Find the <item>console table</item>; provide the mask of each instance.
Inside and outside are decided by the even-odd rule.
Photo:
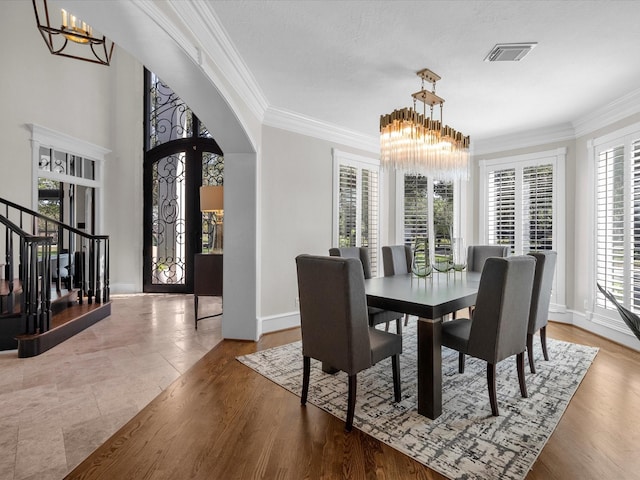
[[[223,315],[220,313],[198,318],[198,300],[199,296],[222,296],[223,292],[223,253],[214,253],[206,254],[200,253],[195,255],[194,264],[194,302],[195,324],[196,330],[198,321],[203,319]]]

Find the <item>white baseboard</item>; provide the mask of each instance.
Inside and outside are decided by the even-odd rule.
[[[141,293],[141,290],[134,284],[114,283],[116,284],[110,284],[110,294],[128,294]]]
[[[558,312],[550,311],[549,314],[549,320],[560,323],[573,324],[573,313],[566,311],[562,312]]]
[[[562,311],[550,311],[550,320],[557,322],[576,326],[637,351],[640,351],[640,341],[631,333],[627,334],[607,327],[607,326],[588,320],[584,313],[571,310],[564,310]],[[300,316],[299,312],[291,312],[283,314],[269,316],[260,318],[260,335],[296,327],[300,327]]]
[[[588,319],[585,313],[574,311],[568,311],[567,313],[572,315],[572,322],[566,322],[590,332],[637,351],[640,351],[640,341],[630,332],[627,334]]]
[[[261,329],[260,330],[260,334],[264,334],[296,327],[300,327],[300,313],[296,311],[297,312],[292,312],[260,318]]]

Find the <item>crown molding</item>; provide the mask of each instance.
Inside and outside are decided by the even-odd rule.
[[[575,139],[575,131],[571,123],[566,123],[553,126],[501,136],[491,138],[483,140],[477,140],[472,143],[472,155],[476,156],[505,151],[537,146]]]
[[[337,143],[376,154],[380,154],[379,138],[363,134],[363,133],[348,129],[294,112],[279,108],[269,107],[266,111],[263,124],[269,126],[274,127],[309,136]]]
[[[262,90],[243,60],[211,6],[204,2],[187,2],[175,0],[171,0],[169,4],[174,12],[182,21],[200,45],[193,47],[195,54],[191,56],[195,62],[202,67],[215,82],[216,87],[220,89],[222,85],[227,84],[231,86],[253,114],[261,121],[268,107],[268,102]],[[206,63],[203,54],[209,57],[219,72],[219,76],[225,78],[216,78],[213,69],[204,67]],[[230,96],[225,95],[228,101]]]
[[[140,0],[131,3],[156,23],[169,37],[173,38],[180,47],[184,50],[188,57],[197,62],[198,54],[197,48],[189,40],[177,26],[166,15],[158,6],[158,3],[153,0]]]
[[[572,122],[577,137],[585,135],[612,124],[618,121],[640,112],[640,89],[637,89],[591,112],[587,115],[580,117]]]
[[[472,147],[474,156],[516,149],[542,145],[562,141],[572,140],[613,124],[640,112],[640,89],[637,89],[569,123],[523,132],[481,140],[474,141]]]

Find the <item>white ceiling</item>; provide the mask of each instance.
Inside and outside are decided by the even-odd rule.
[[[570,123],[640,87],[640,25],[640,2],[633,1],[290,1],[237,0],[205,2],[214,12],[272,108],[287,110],[373,136],[378,132],[379,115],[412,104],[411,93],[419,90],[420,81],[415,72],[426,67],[442,76],[436,92],[445,99],[444,122],[475,139],[486,139],[512,133]],[[482,61],[495,43],[538,42],[537,46],[523,61],[489,63]]]

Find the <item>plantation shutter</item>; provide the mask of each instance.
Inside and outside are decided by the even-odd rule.
[[[630,228],[632,233],[632,260],[631,265],[632,269],[630,283],[631,281],[632,291],[631,306],[634,311],[640,311],[640,140],[636,140],[632,145],[632,160],[633,168],[632,187],[633,191],[632,196],[633,208]]]
[[[379,218],[379,187],[378,170],[361,169],[361,211],[360,234],[361,241],[360,246],[369,247],[369,254],[371,262],[371,269],[372,275],[376,276],[378,269],[378,255],[377,255],[379,244],[378,234]]]
[[[621,301],[624,301],[624,292],[625,276],[624,272],[625,254],[624,175],[624,146],[619,146],[599,152],[597,167],[597,203],[596,226],[596,281]],[[598,297],[598,304],[604,307],[604,297]]]
[[[339,170],[339,208],[338,237],[339,241],[338,246],[341,247],[356,246],[357,203],[357,168],[346,165],[340,165]]]
[[[510,246],[512,254],[515,248],[516,228],[516,172],[514,167],[507,169],[490,171],[488,175],[487,196],[487,203],[488,207],[487,218],[487,239],[489,244],[502,245]]]
[[[368,247],[371,264],[371,273],[375,276],[378,270],[379,227],[379,167],[366,162],[359,162],[352,159],[342,159],[339,153],[336,158],[337,166],[337,219],[335,219],[337,232],[337,238],[334,240],[339,247]]]
[[[553,165],[541,165],[523,168],[522,216],[522,252],[545,250],[552,250],[553,246]]]
[[[524,255],[532,251],[556,251],[558,255],[552,290],[551,304],[558,309],[565,308],[565,270],[564,261],[565,239],[565,209],[563,185],[564,180],[566,148],[551,150],[489,160],[481,160],[479,164],[481,173],[480,238],[485,244],[508,246],[512,255]]]

